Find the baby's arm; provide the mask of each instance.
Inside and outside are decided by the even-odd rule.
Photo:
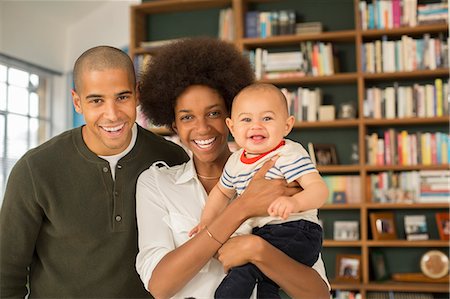
[[[201,231],[207,225],[213,221],[225,208],[235,193],[235,189],[229,189],[225,188],[218,182],[214,187],[209,194],[208,198],[201,216],[200,223],[189,232],[189,237],[190,237]]]
[[[270,216],[278,216],[286,220],[291,213],[305,211],[307,210],[320,208],[325,202],[328,197],[328,189],[321,176],[318,173],[314,172],[303,175],[296,180],[304,190],[289,197],[285,196],[278,197],[269,207],[268,212]]]

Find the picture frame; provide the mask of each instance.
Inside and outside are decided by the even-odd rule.
[[[450,240],[450,213],[446,212],[439,212],[435,214],[436,222],[439,234],[440,239],[443,240]]]
[[[339,254],[336,257],[336,281],[355,282],[359,282],[361,278],[361,255]]]
[[[314,161],[316,161],[316,165],[337,165],[338,161],[336,147],[334,144],[313,144],[314,157]]]
[[[371,264],[373,271],[374,279],[377,281],[384,281],[390,279],[390,275],[389,270],[384,253],[380,250],[374,248],[371,252],[370,256],[371,260]]]
[[[404,225],[405,229],[406,239],[410,241],[424,240],[428,240],[429,238],[427,225],[426,220],[426,216],[424,215],[407,215],[405,216],[404,217]]]
[[[346,192],[344,191],[334,191],[332,195],[332,203],[335,204],[343,204],[347,203],[347,199]]]
[[[394,216],[394,212],[374,212],[370,214],[370,219],[373,238],[375,240],[393,240],[397,239],[396,229],[395,225]]]
[[[354,241],[359,240],[359,222],[357,221],[342,221],[338,220],[340,221],[334,221],[334,240],[341,241]]]

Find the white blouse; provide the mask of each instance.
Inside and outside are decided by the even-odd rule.
[[[166,164],[162,162],[157,162],[147,170],[142,173],[138,179],[136,195],[136,207],[139,243],[139,250],[136,261],[136,268],[146,289],[153,271],[162,258],[168,253],[181,245],[189,239],[188,233],[199,221],[207,196],[206,192],[197,177],[192,160],[184,164],[172,167],[157,167]],[[203,298],[213,298],[215,290],[225,275],[221,263],[212,258],[203,268],[188,284],[176,294],[173,298],[184,298],[188,297]],[[329,286],[322,260],[321,256],[313,267]]]

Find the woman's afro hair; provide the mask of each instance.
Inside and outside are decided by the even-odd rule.
[[[191,85],[202,85],[207,86],[215,90],[222,96],[229,112],[234,98],[240,90],[254,82],[254,75],[249,61],[237,49],[233,44],[213,38],[203,37],[189,38],[179,40],[162,47],[146,67],[146,71],[141,75],[140,84],[140,96],[141,110],[152,124],[171,127],[174,120],[174,108],[178,97]]]

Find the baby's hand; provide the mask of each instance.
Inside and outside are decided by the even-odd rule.
[[[200,223],[194,227],[189,233],[188,236],[191,237],[203,230],[206,226],[204,223]]]
[[[271,216],[275,217],[277,216],[285,220],[289,217],[291,213],[296,212],[296,207],[295,200],[291,197],[287,197],[283,196],[285,197],[280,197],[276,199],[276,200],[272,202],[268,209],[268,214]]]

